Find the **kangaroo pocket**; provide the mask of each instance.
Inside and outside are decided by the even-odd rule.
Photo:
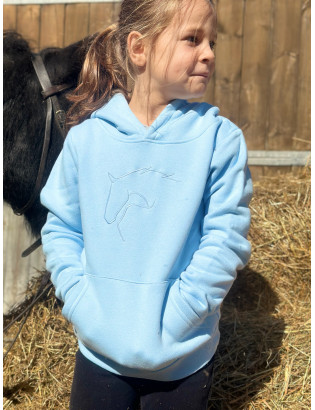
[[[197,329],[202,329],[204,316],[200,318],[195,311],[188,304],[180,291],[180,282],[178,279],[170,288],[163,315],[163,331],[164,335],[168,335],[175,340],[181,341],[182,342],[188,339],[197,332]]]
[[[65,301],[62,311],[62,313],[67,320],[70,320],[73,311],[83,296],[86,291],[88,286],[88,282],[86,276],[84,275],[85,276],[78,277],[78,282],[77,282],[70,288],[66,294]]]
[[[174,310],[172,318],[175,327],[181,330],[175,334],[169,331],[172,326],[171,319],[168,315],[167,329],[163,329],[163,318],[169,302],[168,297],[169,291],[175,280],[156,283],[136,283],[89,275],[85,275],[86,286],[82,284],[81,296],[75,300],[74,305],[67,309],[71,312],[68,317],[74,326],[77,336],[86,347],[117,364],[131,368],[144,369],[154,371],[161,370],[171,365],[184,355],[195,350],[210,337],[202,326],[197,329],[190,323],[185,320],[180,313]]]

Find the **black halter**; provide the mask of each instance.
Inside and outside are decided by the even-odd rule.
[[[42,187],[42,183],[51,137],[52,121],[55,121],[63,137],[65,138],[65,122],[66,116],[65,111],[61,109],[58,101],[57,94],[71,88],[75,84],[52,85],[50,79],[43,62],[42,57],[38,54],[33,54],[32,63],[42,88],[42,95],[47,104],[47,109],[44,139],[38,172],[35,184],[32,194],[27,202],[23,207],[14,210],[14,213],[18,215],[23,215],[32,207],[38,196]],[[35,243],[28,248],[22,253],[22,257],[27,256],[41,245],[41,239],[39,238]]]

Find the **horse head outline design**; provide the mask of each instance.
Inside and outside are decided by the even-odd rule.
[[[110,182],[110,186],[107,198],[104,217],[107,224],[116,224],[120,236],[123,242],[125,239],[120,225],[125,218],[128,210],[132,207],[137,207],[145,209],[150,209],[155,205],[156,199],[148,198],[148,194],[144,194],[143,191],[145,186],[149,186],[150,182],[149,178],[153,175],[177,182],[179,180],[174,179],[172,174],[167,174],[150,168],[141,168],[118,177],[113,176],[110,172],[108,176]]]

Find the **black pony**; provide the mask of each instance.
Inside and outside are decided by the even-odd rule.
[[[3,169],[4,173],[3,180],[3,188],[4,200],[15,210],[22,208],[28,201],[32,194],[37,176],[43,144],[46,118],[46,105],[41,94],[42,89],[32,64],[32,52],[26,40],[14,31],[6,31],[4,35],[4,44],[3,48],[4,60],[4,83],[3,125],[4,129],[3,138]],[[90,37],[64,48],[51,48],[43,49],[40,53],[52,84],[57,85],[68,83],[76,86],[86,52],[93,37]],[[54,120],[52,124],[51,137],[47,159],[42,181],[42,186],[46,181],[63,144],[63,135]],[[33,235],[38,237],[47,215],[47,210],[41,205],[38,196],[32,206],[25,212],[24,216]],[[58,96],[60,107],[66,112],[70,105],[66,97],[67,92],[61,92]]]

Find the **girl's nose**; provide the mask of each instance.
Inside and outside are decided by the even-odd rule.
[[[214,50],[213,49],[210,44],[210,43],[207,42],[204,47],[201,54],[201,60],[204,62],[210,62],[214,60],[215,58]]]

